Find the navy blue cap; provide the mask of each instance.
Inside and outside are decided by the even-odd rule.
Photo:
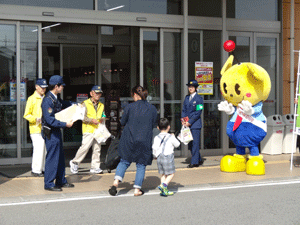
[[[57,75],[53,75],[53,77],[52,75],[49,81],[49,85],[55,85],[60,84],[64,86],[65,86],[65,82],[64,84],[63,79],[61,76]]]
[[[195,80],[191,80],[188,82],[189,83],[185,85],[189,86],[193,86],[197,88],[199,85],[197,81]]]
[[[45,79],[37,79],[36,81],[36,85],[41,86],[39,87],[44,88],[48,87],[47,83]]]
[[[98,85],[96,85],[92,87],[91,91],[95,91],[97,93],[102,93],[103,92],[100,86]]]

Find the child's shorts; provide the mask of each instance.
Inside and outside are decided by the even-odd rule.
[[[175,173],[174,155],[175,154],[166,155],[160,154],[157,159],[157,163],[159,174],[169,175]]]

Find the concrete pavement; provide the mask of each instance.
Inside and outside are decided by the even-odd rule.
[[[0,204],[15,203],[19,202],[36,201],[48,199],[59,199],[77,197],[86,197],[98,195],[101,196],[108,196],[108,190],[112,184],[114,177],[114,170],[111,174],[104,170],[104,174],[89,174],[90,163],[82,163],[79,168],[79,173],[75,175],[70,173],[68,163],[66,169],[66,175],[68,182],[75,184],[75,188],[63,189],[63,192],[50,192],[44,190],[43,178],[36,177],[32,177],[30,173],[30,165],[0,166]],[[206,187],[210,186],[221,185],[240,184],[252,182],[274,182],[287,179],[300,180],[300,168],[294,167],[292,171],[290,169],[290,154],[284,154],[280,155],[264,155],[266,170],[266,175],[262,176],[252,176],[248,175],[244,172],[236,173],[225,173],[220,171],[219,164],[222,156],[203,157],[206,158],[202,167],[189,169],[187,168],[188,162],[185,158],[175,158],[176,172],[174,179],[170,184],[170,189],[175,191],[196,186]],[[147,192],[158,192],[157,187],[160,183],[160,177],[157,170],[157,166],[154,160],[152,165],[147,167],[143,188]],[[118,190],[120,195],[128,193],[131,194],[135,177],[135,165],[133,164],[128,169],[123,182],[119,186]],[[300,161],[300,153],[294,154],[294,160],[297,165]]]

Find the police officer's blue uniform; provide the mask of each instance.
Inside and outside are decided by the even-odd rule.
[[[67,183],[65,176],[65,162],[62,142],[61,129],[66,127],[66,123],[59,121],[55,119],[55,114],[63,109],[72,105],[72,103],[67,101],[63,101],[58,95],[57,99],[50,90],[45,96],[41,105],[42,109],[42,124],[44,130],[44,126],[49,127],[51,130],[50,138],[45,137],[45,134],[43,134],[45,141],[47,151],[45,167],[44,182],[44,189],[50,189],[54,187],[60,187]],[[64,84],[61,77],[55,74],[56,78],[60,77],[62,81],[58,82],[54,79],[52,83],[57,82],[56,84]],[[50,79],[49,84],[51,84],[51,79],[53,76]],[[53,183],[55,179],[55,184]]]
[[[202,125],[201,119],[201,115],[203,107],[203,98],[199,95],[196,93],[194,97],[190,100],[190,95],[187,95],[184,100],[182,112],[181,116],[182,118],[187,117],[189,118],[188,122],[191,124],[190,129],[194,140],[189,143],[189,150],[191,150],[192,157],[191,161],[191,165],[200,165],[198,164],[203,162],[202,161],[200,153],[200,136]],[[198,84],[196,80],[192,80],[186,85],[189,86],[195,86],[196,89],[198,85]]]

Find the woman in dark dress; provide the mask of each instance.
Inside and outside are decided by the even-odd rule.
[[[153,129],[155,126],[157,118],[157,111],[155,107],[146,101],[148,91],[141,86],[137,85],[132,89],[131,94],[135,102],[130,104],[125,109],[121,121],[122,126],[125,126],[121,137],[119,147],[118,149],[121,160],[116,169],[113,185],[109,191],[109,193],[113,196],[117,194],[117,190],[118,184],[124,179],[125,172],[132,162],[136,162],[136,174],[134,186],[135,189],[134,196],[139,196],[144,194],[141,188],[144,178],[146,165],[152,165],[152,143]]]

